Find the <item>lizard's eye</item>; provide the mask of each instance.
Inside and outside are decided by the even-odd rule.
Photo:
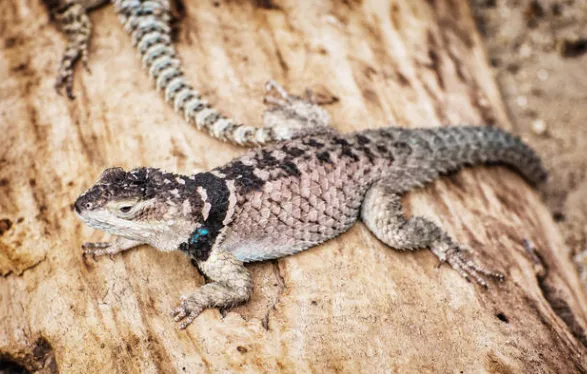
[[[140,209],[138,209],[140,204],[139,202],[134,200],[130,201],[120,201],[111,203],[108,207],[111,213],[121,218],[125,219],[129,219],[136,215],[136,214],[140,213]]]

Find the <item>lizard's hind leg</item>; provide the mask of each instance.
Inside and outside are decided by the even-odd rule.
[[[55,87],[58,93],[64,86],[68,98],[75,99],[72,91],[73,77],[73,71],[76,63],[80,58],[84,67],[88,70],[87,59],[88,47],[91,31],[91,24],[87,14],[88,10],[97,7],[109,1],[107,0],[65,0],[59,2],[60,4],[51,10],[61,29],[67,38],[67,46],[60,63]]]
[[[265,99],[265,103],[272,106],[263,113],[263,124],[266,129],[270,129],[275,139],[291,139],[311,135],[323,134],[330,131],[334,131],[330,126],[330,114],[316,102],[312,100],[289,94],[284,88],[273,80],[266,82],[265,88],[266,94]],[[278,95],[271,95],[274,93]]]
[[[364,223],[377,238],[394,249],[401,250],[415,250],[423,248],[430,248],[440,261],[449,263],[461,276],[468,280],[472,279],[483,287],[488,287],[483,276],[493,277],[503,281],[504,275],[491,271],[469,259],[465,254],[466,250],[458,244],[441,228],[433,222],[423,217],[418,216],[406,219],[403,213],[401,202],[401,190],[395,187],[391,180],[379,182],[373,185],[367,193],[362,206],[361,217]]]

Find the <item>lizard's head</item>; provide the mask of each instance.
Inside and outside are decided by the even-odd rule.
[[[74,209],[83,222],[91,227],[105,231],[112,234],[151,244],[163,249],[158,243],[165,239],[161,238],[168,232],[184,228],[188,231],[192,230],[194,225],[198,220],[193,217],[192,213],[201,211],[203,204],[196,191],[186,191],[193,187],[187,178],[152,168],[137,168],[127,172],[121,168],[111,168],[104,171],[95,185],[78,197],[74,204]]]

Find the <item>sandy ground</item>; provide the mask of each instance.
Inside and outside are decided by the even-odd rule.
[[[572,249],[583,283],[587,289],[587,0],[552,1],[472,0],[472,7],[480,30],[485,39],[490,60],[517,133],[540,153],[550,173],[550,182],[543,191],[545,199],[566,240],[567,245]]]

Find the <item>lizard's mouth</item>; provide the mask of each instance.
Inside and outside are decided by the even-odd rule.
[[[80,220],[86,225],[95,229],[105,230],[104,229],[104,225],[100,222],[88,216],[87,212],[75,210],[75,214],[79,220]]]
[[[126,221],[110,215],[105,211],[87,211],[82,210],[81,212],[76,211],[77,217],[86,225],[92,228],[114,235],[126,237],[130,239],[136,239],[141,237],[140,232],[141,232],[140,227],[136,227],[132,222]]]

